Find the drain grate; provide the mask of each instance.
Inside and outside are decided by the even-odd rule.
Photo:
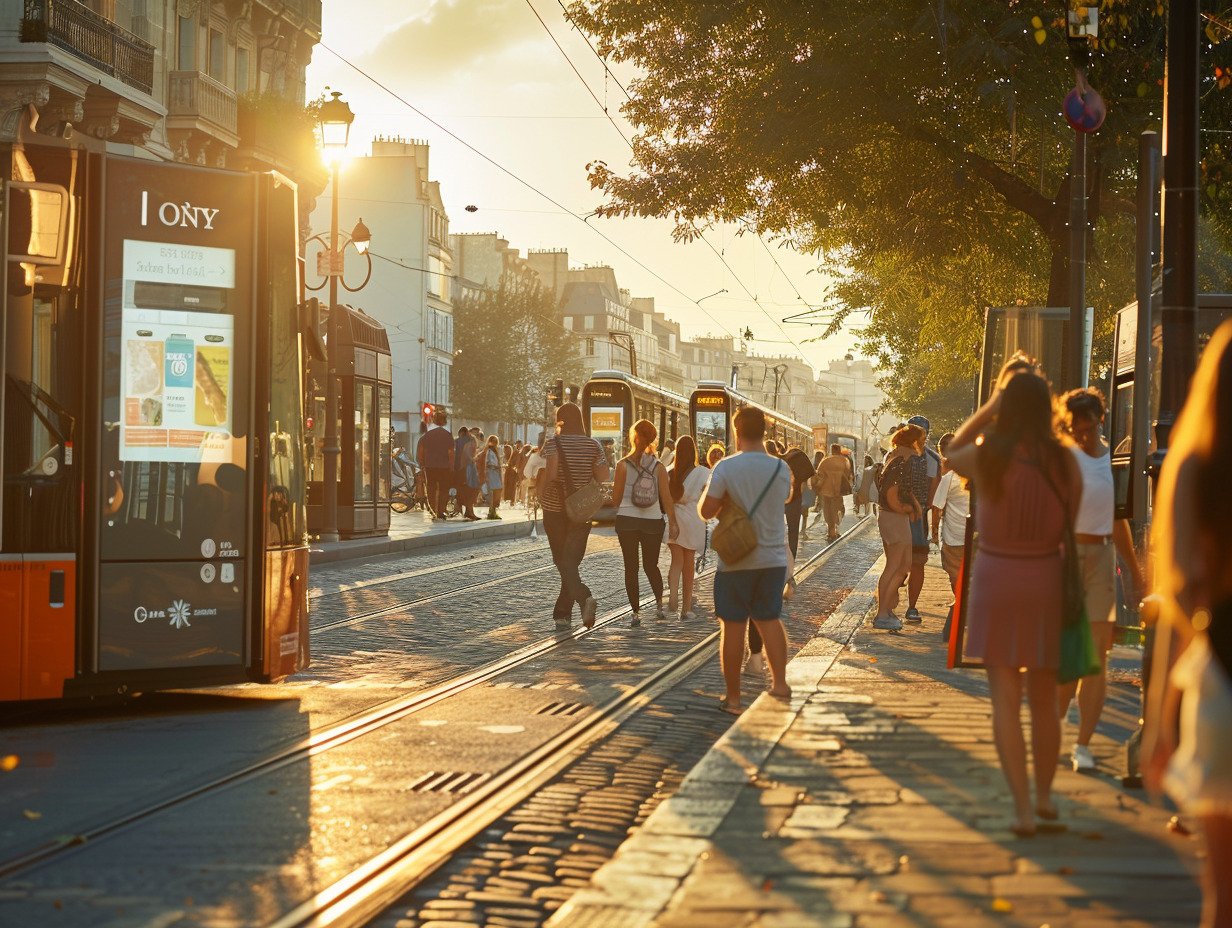
[[[566,702],[554,702],[537,710],[535,714],[558,716],[574,716],[583,712],[589,707],[583,704],[570,703]]]
[[[489,779],[491,775],[486,773],[450,772],[442,772],[430,771],[409,784],[405,790],[423,793],[440,793],[465,794]]]

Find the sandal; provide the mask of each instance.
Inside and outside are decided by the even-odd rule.
[[[720,698],[717,704],[719,711],[736,716],[742,714],[742,708],[738,706],[734,706],[734,707],[727,702],[726,698]]]

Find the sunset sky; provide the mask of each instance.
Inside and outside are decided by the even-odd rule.
[[[629,163],[631,150],[586,87],[603,103],[628,139],[634,132],[618,113],[624,95],[554,0],[327,0],[323,5],[323,35],[307,74],[309,99],[329,88],[342,92],[357,116],[352,131],[352,155],[367,155],[370,140],[378,135],[425,139],[431,144],[430,178],[439,181],[453,232],[497,232],[519,249],[567,248],[572,265],[611,264],[621,285],[637,296],[654,296],[658,310],[682,323],[684,336],[734,334],[748,326],[756,337],[750,348],[758,354],[799,353],[818,367],[856,347],[850,332],[816,342],[822,328],[780,323],[783,317],[808,309],[796,293],[815,306],[824,298],[826,279],[813,260],[767,242],[782,271],[755,236],[736,237],[734,227],[715,228],[706,236],[731,267],[730,272],[706,244],[674,245],[668,220],[579,220],[601,201],[587,183],[585,164],[600,158],[618,170]],[[564,207],[565,211],[456,141],[395,98],[394,93],[504,168]],[[613,65],[613,71],[626,87],[634,72]],[[632,256],[627,257],[588,226],[596,226]],[[565,51],[556,48],[535,11]],[[379,250],[380,229],[373,229],[374,250]],[[724,288],[727,292],[693,303]]]

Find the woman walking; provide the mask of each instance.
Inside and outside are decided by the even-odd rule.
[[[1070,449],[1082,473],[1082,492],[1074,519],[1075,538],[1082,569],[1087,614],[1101,667],[1100,672],[1061,686],[1059,708],[1062,722],[1076,693],[1079,707],[1079,731],[1070,756],[1074,772],[1093,772],[1096,766],[1089,745],[1105,703],[1107,658],[1113,642],[1115,618],[1117,554],[1125,563],[1134,582],[1127,598],[1137,603],[1144,586],[1128,521],[1115,518],[1114,486],[1108,445],[1100,435],[1106,407],[1099,391],[1090,388],[1070,391],[1061,398],[1062,419],[1074,444]]]
[[[561,578],[561,588],[553,608],[553,617],[558,627],[566,627],[570,624],[574,604],[580,607],[583,626],[593,628],[597,604],[590,590],[581,580],[579,568],[585,554],[591,526],[589,521],[577,523],[568,517],[565,502],[572,493],[585,486],[593,479],[603,483],[609,479],[610,470],[599,443],[586,435],[581,409],[576,404],[567,403],[556,409],[556,434],[546,440],[539,453],[545,463],[536,475],[536,492],[543,510],[543,522],[553,559]]]
[[[857,493],[857,509],[861,509],[866,514],[870,511],[869,506],[875,507],[875,481],[877,473],[872,456],[865,454],[860,483]]]
[[[799,535],[799,540],[805,541],[809,540],[808,529],[808,519],[811,511],[815,509],[818,501],[815,485],[817,481],[816,473],[817,469],[824,457],[824,452],[816,451],[813,456],[812,467],[814,475],[802,484],[802,496],[801,519]]]
[[[706,527],[698,512],[697,505],[709,478],[709,470],[697,464],[697,448],[694,440],[689,434],[680,437],[675,447],[675,454],[669,477],[669,487],[679,531],[676,540],[669,542],[671,561],[669,572],[669,613],[676,613],[678,604],[682,619],[695,619],[692,609],[696,553],[704,548],[706,541]]]
[[[902,629],[902,620],[892,612],[898,604],[900,587],[910,572],[912,552],[911,522],[923,518],[921,504],[912,496],[910,461],[924,441],[925,433],[921,427],[905,424],[891,435],[892,450],[886,459],[879,484],[880,504],[878,523],[885,553],[885,566],[878,582],[877,611],[873,628],[895,631]]]
[[[484,476],[484,483],[488,491],[489,512],[486,518],[490,520],[497,520],[501,518],[496,511],[500,503],[504,482],[503,470],[498,437],[494,434],[489,436],[487,443],[481,453],[482,463],[478,462],[480,471]]]
[[[618,504],[615,526],[623,557],[626,592],[633,610],[631,626],[640,626],[639,557],[655,598],[655,618],[663,618],[663,580],[658,562],[663,536],[665,514],[669,525],[669,541],[675,541],[679,532],[667,474],[653,451],[658,429],[649,421],[641,418],[629,430],[630,453],[616,464],[612,497]]]
[[[971,578],[966,652],[984,662],[989,681],[994,739],[1002,769],[1014,799],[1014,819],[1009,829],[1021,837],[1035,834],[1037,817],[1050,821],[1058,817],[1050,792],[1060,749],[1060,727],[1057,711],[1057,678],[1063,610],[1063,540],[1083,489],[1077,463],[1054,434],[1051,399],[1047,382],[1035,372],[1006,367],[990,399],[958,430],[948,448],[950,463],[956,473],[969,479],[980,497],[975,516],[980,543]],[[1031,718],[1035,803],[1031,804],[1025,741],[1020,716],[1024,682]]]

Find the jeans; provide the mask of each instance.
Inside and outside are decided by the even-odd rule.
[[[430,467],[426,469],[427,489],[427,496],[429,505],[435,515],[444,517],[449,500],[449,492],[453,484],[453,472],[449,467],[442,468]]]
[[[665,526],[663,519],[643,519],[634,517],[618,516],[616,522],[616,531],[623,557],[626,592],[632,609],[636,612],[640,610],[639,559],[639,549],[641,556],[641,566],[644,570],[657,603],[662,603],[664,587],[662,575],[658,563]]]
[[[553,610],[553,618],[558,622],[567,622],[571,619],[573,606],[575,602],[579,607],[592,595],[590,589],[581,581],[579,568],[585,554],[591,526],[589,522],[583,523],[572,522],[563,512],[543,510],[543,522],[553,559],[560,575],[561,588]]]
[[[785,506],[785,515],[787,522],[787,540],[788,546],[794,558],[798,553],[798,547],[801,519],[803,510],[802,501],[789,502]]]

